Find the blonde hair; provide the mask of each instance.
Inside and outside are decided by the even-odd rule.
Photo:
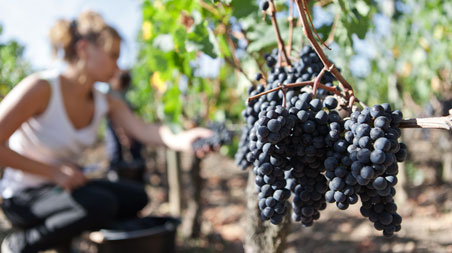
[[[49,34],[54,54],[57,55],[61,49],[64,53],[64,60],[68,62],[74,62],[78,60],[76,49],[76,44],[79,40],[83,39],[100,46],[110,46],[114,39],[122,40],[119,34],[114,28],[107,24],[105,22],[101,15],[93,11],[85,11],[80,14],[78,18],[72,21],[61,19],[57,21],[55,25],[51,29]]]

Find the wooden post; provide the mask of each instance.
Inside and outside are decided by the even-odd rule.
[[[442,155],[442,176],[441,178],[443,182],[451,183],[452,181],[452,152],[444,150],[444,152]]]
[[[172,215],[177,216],[181,215],[182,205],[181,182],[180,153],[172,150],[167,150],[166,152],[167,160],[166,158],[167,164],[168,177],[169,191],[169,199],[170,211]]]

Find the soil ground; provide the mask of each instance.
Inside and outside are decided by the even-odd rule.
[[[423,252],[452,252],[452,185],[443,184],[441,185],[424,185],[416,187],[407,187],[408,199],[403,205],[398,204],[399,212],[403,216],[402,229],[394,238],[384,238],[380,231],[375,230],[372,223],[360,214],[358,204],[351,206],[348,210],[343,211],[330,204],[326,210],[322,211],[320,219],[310,228],[304,228],[299,224],[293,223],[288,239],[287,253],[301,252]],[[245,220],[241,219],[245,211],[245,201],[243,197],[247,174],[239,171],[233,164],[233,162],[218,155],[213,155],[205,161],[203,168],[203,176],[208,182],[204,192],[205,202],[210,203],[204,210],[204,222],[213,228],[213,233],[220,235],[224,242],[224,252],[239,252],[244,250],[239,247],[242,242],[244,231],[243,227]],[[218,164],[225,164],[220,168]],[[229,187],[219,187],[225,185]]]
[[[452,185],[443,184],[441,185],[423,185],[416,187],[407,187],[408,199],[403,205],[399,204],[399,213],[403,216],[402,229],[396,236],[389,238],[382,237],[381,232],[375,230],[371,222],[361,216],[359,212],[359,205],[351,206],[347,211],[342,211],[331,205],[321,213],[321,217],[311,228],[304,228],[299,224],[293,223],[288,238],[286,253],[301,252],[430,252],[452,252]],[[246,206],[245,191],[248,173],[240,170],[232,160],[218,154],[212,154],[202,161],[201,177],[206,181],[202,194],[202,236],[198,239],[182,239],[184,224],[179,227],[177,243],[177,251],[182,253],[201,252],[225,252],[238,253],[243,252],[243,244]],[[146,209],[144,214],[161,215],[169,215],[168,194],[165,170],[161,169],[150,169],[147,188],[152,201]],[[102,145],[88,152],[87,162],[105,166],[106,162]],[[189,186],[187,166],[187,157],[183,158],[183,181]],[[1,217],[0,222],[0,236],[4,235],[9,229],[8,223]]]

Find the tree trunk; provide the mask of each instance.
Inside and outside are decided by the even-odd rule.
[[[274,225],[267,221],[263,222],[260,217],[257,195],[255,187],[255,176],[252,170],[250,170],[248,180],[246,192],[247,201],[247,209],[246,216],[247,214],[246,231],[246,235],[244,245],[245,252],[252,253],[258,252],[275,253],[285,252],[286,240],[290,226],[290,219],[288,214],[284,219],[281,225]]]
[[[200,174],[201,170],[201,160],[195,156],[193,156],[191,165],[190,176],[191,180],[191,184],[193,188],[193,193],[192,197],[189,201],[188,205],[188,209],[186,215],[186,222],[187,226],[185,231],[189,231],[189,238],[199,238],[201,233],[202,215],[202,203],[201,195],[204,182]]]

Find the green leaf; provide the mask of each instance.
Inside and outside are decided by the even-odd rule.
[[[344,14],[349,14],[347,13],[349,9],[348,8],[348,4],[345,3],[348,3],[344,0],[335,0],[335,1],[340,7],[342,12],[344,12]]]
[[[260,11],[255,0],[232,0],[230,4],[230,5],[232,9],[232,15],[237,18],[240,18],[245,17],[255,12],[256,12]]]
[[[215,47],[211,41],[210,36],[209,38],[208,23],[205,21],[195,26],[193,32],[189,33],[188,35],[188,39],[186,43],[186,47],[187,51],[201,51],[206,54],[213,58],[214,58],[218,57],[215,51]]]
[[[187,36],[186,29],[185,29],[182,27],[177,27],[179,28],[175,29],[174,34],[173,32],[175,50],[181,53],[184,52],[185,52],[185,43]]]
[[[344,21],[344,25],[347,30],[349,38],[351,39],[352,34],[356,34],[360,39],[364,39],[369,28],[371,20],[367,17],[364,17],[358,14],[359,15],[354,15],[355,18],[350,18],[350,17],[346,20]]]
[[[172,122],[176,122],[179,123],[179,119],[181,115],[182,109],[182,105],[180,97],[180,92],[177,85],[173,84],[165,93],[163,97],[164,111],[166,119]]]

